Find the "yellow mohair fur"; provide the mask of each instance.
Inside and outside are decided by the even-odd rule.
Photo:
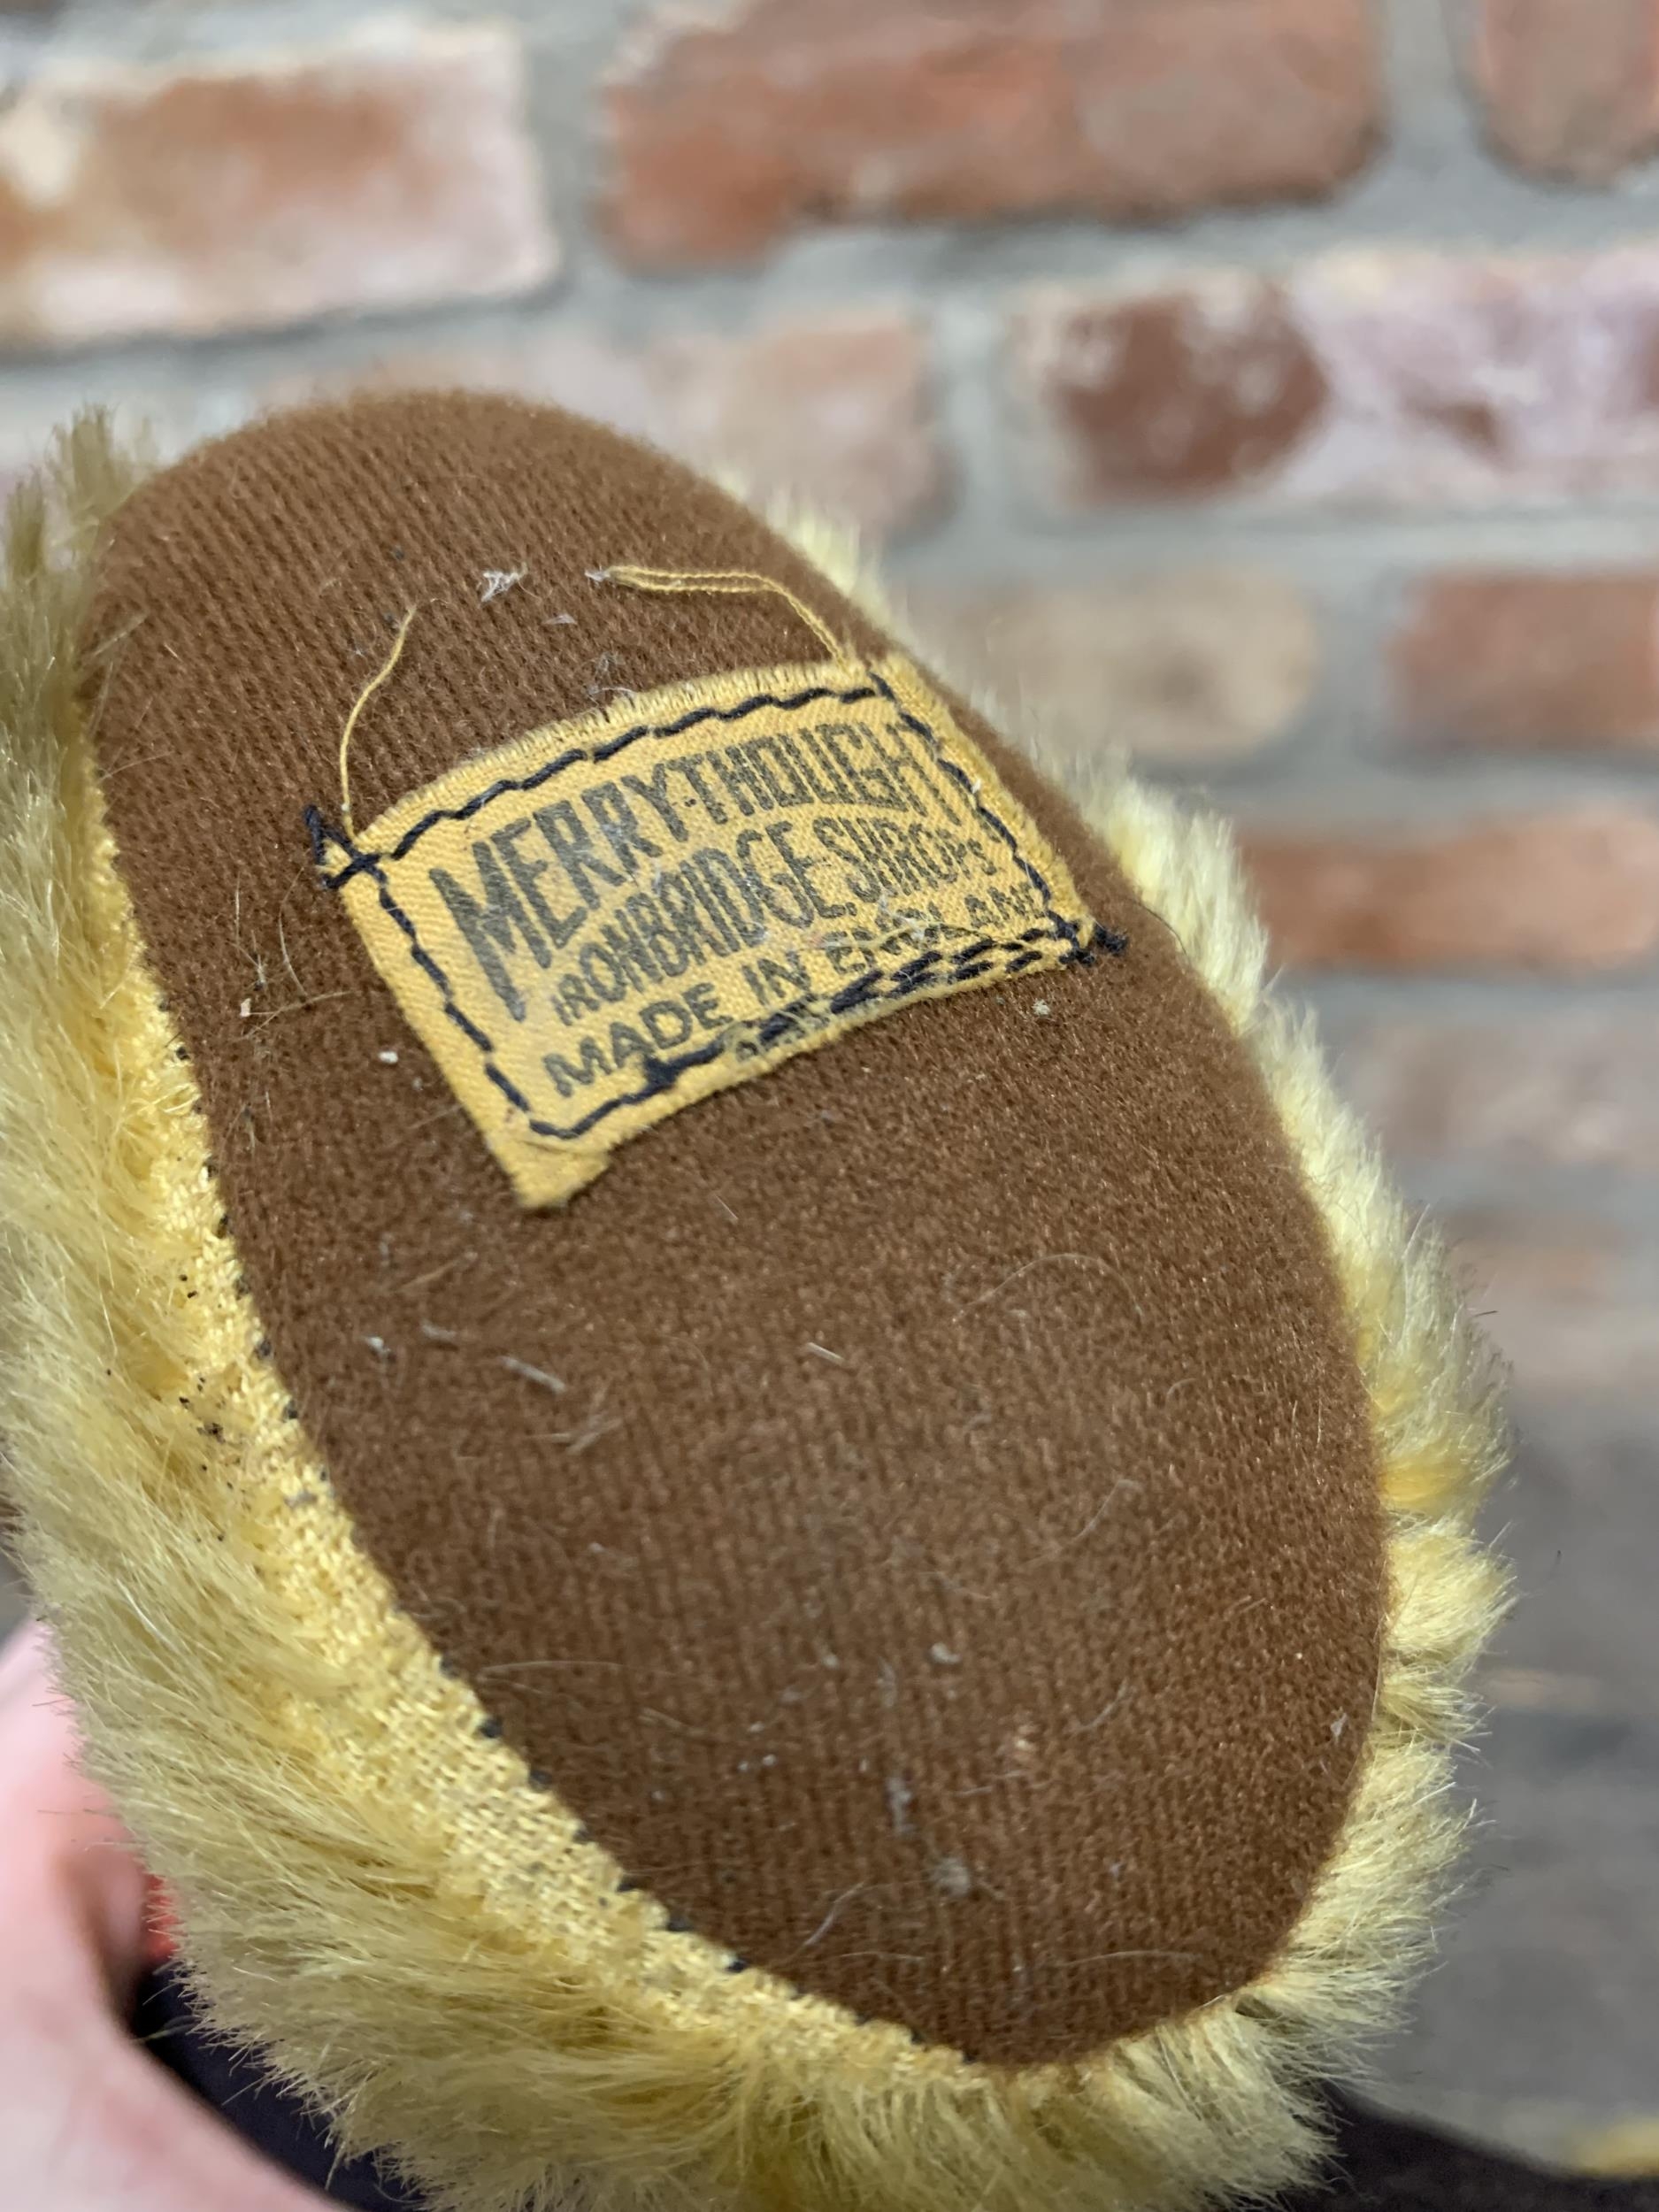
[[[1613,2177],[1645,2177],[1659,2175],[1659,2118],[1634,2118],[1595,2130],[1579,2139],[1573,2163],[1588,2172]]]
[[[1470,1532],[1499,1443],[1482,1361],[1428,1235],[1412,1230],[1348,1113],[1333,1098],[1308,1032],[1263,995],[1263,939],[1240,894],[1224,833],[1123,780],[1101,795],[1096,819],[1148,903],[1166,918],[1258,1061],[1328,1227],[1375,1411],[1391,1534],[1393,1601],[1386,1661],[1360,1789],[1339,1851],[1282,1956],[1251,1988],[1078,2065],[1020,2074],[968,2065],[753,1973],[735,1987],[714,1947],[664,1938],[660,1907],[613,1891],[617,1870],[555,1798],[525,1790],[516,1754],[476,1734],[482,1710],[394,1605],[281,1402],[221,1218],[192,1079],[145,968],[102,824],[73,665],[96,533],[134,479],[97,421],[68,434],[49,479],[12,503],[0,616],[0,1405],[29,1570],[61,1634],[68,1683],[84,1714],[90,1757],[180,1903],[191,1964],[227,2032],[260,2044],[334,2112],[348,2148],[387,2147],[454,2212],[551,2207],[572,2172],[595,2208],[722,2207],[746,2212],[1165,2212],[1275,2188],[1304,2170],[1317,2147],[1305,2092],[1386,2014],[1455,1842],[1445,1748],[1467,1725],[1463,1678],[1498,1603],[1499,1578]]]

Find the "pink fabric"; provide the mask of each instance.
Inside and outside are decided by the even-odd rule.
[[[73,1716],[52,1678],[50,1640],[42,1628],[25,1627],[0,1652],[0,1960],[4,1961],[5,2001],[0,2008],[0,2142],[6,2146],[6,2181],[30,2212],[315,2212],[323,2201],[264,2162],[132,2040],[124,2024],[137,1978],[165,1938],[153,1908],[153,1888],[104,1794],[78,1772]]]

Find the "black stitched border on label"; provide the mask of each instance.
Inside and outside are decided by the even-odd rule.
[[[848,704],[892,692],[877,681],[848,689],[816,686],[784,698],[772,694],[757,695],[732,708],[706,707],[692,710],[670,723],[636,725],[593,747],[573,747],[523,777],[501,779],[456,808],[434,810],[412,825],[388,852],[364,852],[324,824],[317,809],[307,810],[317,865],[323,866],[323,852],[317,841],[319,828],[353,858],[334,878],[324,878],[328,888],[340,888],[356,872],[371,869],[376,861],[400,862],[431,829],[446,821],[467,821],[499,796],[538,788],[556,774],[580,763],[603,764],[642,737],[674,735],[709,719],[734,721],[768,705],[787,711],[823,698]],[[928,732],[929,741],[937,747],[940,741]]]
[[[376,885],[379,904],[408,941],[411,957],[437,990],[443,1011],[483,1056],[485,1073],[537,1135],[569,1141],[585,1134],[611,1113],[658,1097],[691,1071],[732,1052],[770,1050],[818,1014],[844,1017],[872,1004],[897,1002],[925,989],[949,989],[995,972],[995,956],[1008,956],[1002,973],[1012,977],[1038,963],[1048,942],[1066,946],[1056,965],[1090,962],[1098,949],[1121,954],[1127,942],[1119,933],[1096,927],[1086,943],[1079,927],[1055,909],[1051,887],[1022,849],[1013,831],[983,800],[972,779],[926,723],[905,708],[886,680],[872,668],[868,681],[851,687],[814,687],[787,697],[759,693],[731,708],[698,708],[666,724],[639,724],[595,747],[570,749],[524,777],[500,780],[456,809],[435,809],[411,826],[388,852],[362,849],[312,805],[303,817],[324,888],[338,892],[357,874],[367,873]],[[421,942],[416,927],[392,893],[383,864],[403,859],[428,831],[442,822],[469,820],[498,797],[539,787],[557,773],[580,762],[603,763],[641,737],[675,735],[705,719],[735,721],[769,706],[787,711],[820,699],[851,703],[877,696],[885,697],[902,722],[923,736],[939,766],[956,780],[976,812],[995,831],[1045,904],[1045,924],[1009,940],[979,939],[949,958],[933,949],[889,971],[874,967],[827,998],[805,997],[755,1021],[735,1021],[706,1046],[671,1059],[647,1059],[642,1087],[605,1102],[569,1127],[540,1120],[529,1101],[496,1063],[495,1043],[465,1011],[445,972]],[[333,875],[323,872],[330,849],[345,854],[348,864]]]

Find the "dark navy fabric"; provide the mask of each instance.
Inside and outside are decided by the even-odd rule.
[[[138,1993],[134,2031],[152,2054],[265,2154],[334,2202],[365,2212],[426,2212],[426,2200],[371,2160],[341,2161],[321,2117],[289,2090],[273,2080],[255,2059],[206,2034],[196,2024],[182,1981],[172,1968],[149,1976]]]

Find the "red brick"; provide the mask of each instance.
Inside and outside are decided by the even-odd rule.
[[[1284,505],[1530,501],[1659,492],[1659,248],[1646,242],[1576,257],[1509,259],[1371,252],[1319,257],[1274,279],[1202,270],[1177,284],[1033,296],[1017,311],[1010,357],[1022,416],[1035,426],[1037,476],[1050,503],[1064,508],[1199,492],[1250,492]]]
[[[1028,304],[1015,327],[1016,372],[1033,415],[1044,469],[1056,503],[1073,507],[1115,500],[1190,495],[1245,487],[1267,475],[1310,434],[1327,398],[1325,378],[1279,284],[1242,273],[1217,272],[1177,289],[1105,300],[1053,295]]]
[[[1659,948],[1659,817],[1612,805],[1586,805],[1548,813],[1519,814],[1449,827],[1404,825],[1363,833],[1316,826],[1302,831],[1252,829],[1243,835],[1242,845],[1279,958],[1302,967],[1405,971],[1507,969],[1562,974],[1618,969],[1647,960]]]
[[[778,324],[749,334],[685,333],[633,348],[600,334],[534,326],[492,346],[398,347],[344,369],[282,380],[265,393],[267,403],[286,403],[319,395],[456,385],[502,391],[572,408],[631,434],[648,437],[705,465],[730,470],[759,495],[792,497],[815,511],[880,534],[915,521],[942,498],[948,478],[934,414],[924,329],[910,316],[880,310]]]
[[[1659,572],[1570,573],[1502,571],[1437,576],[1421,582],[1394,649],[1398,717],[1403,735],[1419,742],[1515,749],[1652,749],[1659,746]]]
[[[1258,569],[1215,569],[1058,587],[981,584],[913,589],[905,595],[918,630],[953,675],[1004,703],[1014,721],[1079,764],[1126,746],[1142,758],[1193,764],[1225,762],[1254,753],[1282,736],[1306,707],[1319,666],[1316,618],[1302,593],[1287,580]]]
[[[522,110],[524,62],[517,36],[503,25],[430,27],[399,22],[331,46],[157,67],[114,65],[56,65],[25,83],[0,118],[0,338],[8,342],[65,343],[152,332],[188,334],[290,322],[328,312],[523,292],[549,278],[557,257],[543,212],[541,180]]]
[[[1590,184],[1608,182],[1659,144],[1659,0],[1479,0],[1472,50],[1473,69],[1492,142],[1515,165],[1532,173]]]
[[[1340,1082],[1392,1151],[1408,1160],[1478,1164],[1522,1175],[1540,1166],[1659,1175],[1659,1013],[1618,1002],[1454,1018],[1425,1010],[1333,1024],[1331,1037]]]
[[[729,260],[756,254],[795,229],[825,221],[976,220],[1055,211],[1165,218],[1205,206],[1325,195],[1362,165],[1380,136],[1382,92],[1374,33],[1366,0],[738,0],[714,13],[668,6],[653,17],[608,89],[611,172],[603,217],[618,251],[648,266]]]
[[[1325,417],[1286,472],[1280,488],[1291,500],[1483,501],[1649,492],[1659,486],[1659,250],[1647,243],[1569,257],[1498,259],[1365,255],[1311,263],[1289,285],[1294,322],[1320,366],[1330,396]]]
[[[761,490],[794,497],[813,509],[881,533],[918,519],[937,505],[945,489],[946,470],[937,430],[925,336],[918,323],[898,315],[876,313],[788,323],[741,338],[701,334],[658,342],[651,370],[674,446],[703,462],[727,466]]]

